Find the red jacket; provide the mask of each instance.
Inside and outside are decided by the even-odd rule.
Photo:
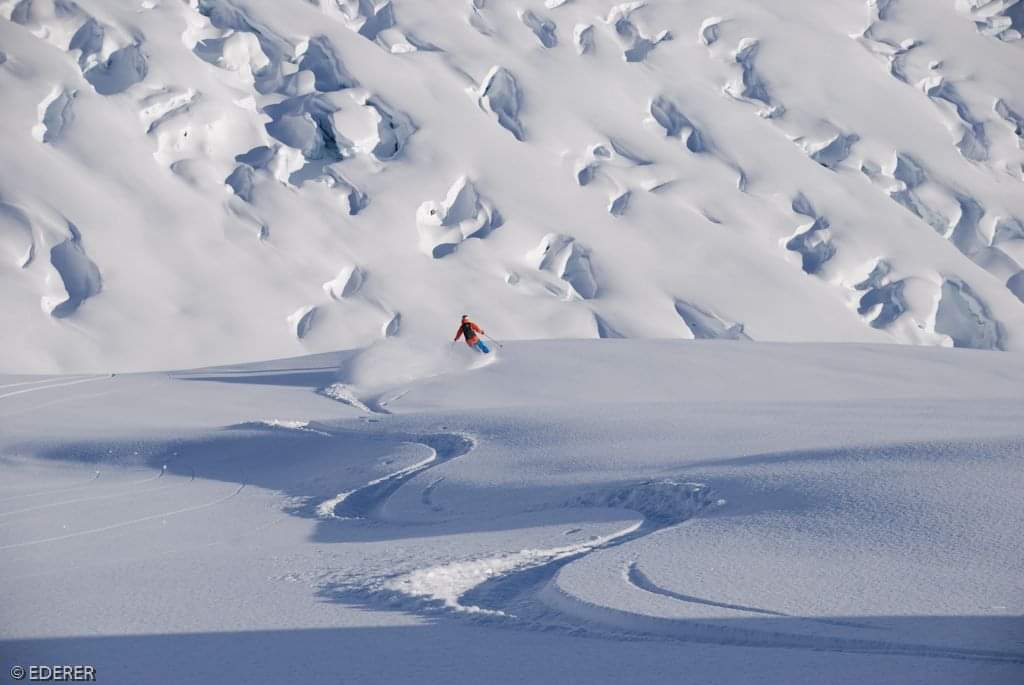
[[[467,319],[460,323],[457,333],[454,339],[456,341],[461,337],[465,336],[466,345],[473,346],[478,342],[478,337],[476,333],[484,334],[484,332],[478,325]]]

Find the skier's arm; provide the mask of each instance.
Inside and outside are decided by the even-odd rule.
[[[481,334],[484,334],[484,332],[479,326],[474,323],[470,323],[473,330]]]
[[[463,327],[460,325],[458,329],[457,333],[454,339],[454,341],[458,341],[461,336],[462,336],[463,332]]]

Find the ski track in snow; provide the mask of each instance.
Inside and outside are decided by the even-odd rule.
[[[0,546],[0,551],[28,547],[107,532],[147,522],[202,510],[222,504],[236,497],[247,486],[243,483],[237,486],[230,494],[214,500],[191,506],[119,522],[114,524],[56,536],[26,541]],[[194,474],[191,480],[195,480]]]
[[[1017,663],[1024,663],[1024,653],[944,647],[865,638],[795,633],[773,630],[739,629],[694,620],[661,618],[588,604],[580,613],[573,610],[586,601],[570,597],[556,584],[559,570],[597,551],[621,546],[682,524],[716,502],[711,489],[692,483],[679,483],[696,488],[693,511],[668,517],[647,514],[640,523],[576,544],[544,549],[527,549],[493,556],[467,559],[417,569],[387,577],[362,577],[329,589],[335,597],[392,608],[397,605],[414,612],[494,621],[498,625],[542,631],[560,630],[614,639],[654,638],[725,645],[741,645],[780,648]],[[431,457],[323,502],[317,508],[318,517],[325,520],[373,519],[404,484],[433,467],[472,453],[477,441],[466,434],[439,434],[411,439],[435,450]],[[682,594],[658,586],[631,562],[622,577],[626,585],[669,600],[836,627],[885,632],[887,628],[863,623],[818,617],[805,617]],[[606,500],[590,495],[566,506],[621,506],[625,489],[607,494]],[[437,510],[430,495],[444,477],[429,482],[419,498],[423,506]],[[641,489],[650,482],[633,486]]]
[[[370,518],[404,483],[428,469],[469,453],[475,446],[475,440],[468,435],[454,434],[438,434],[438,435],[416,437],[415,441],[425,445],[432,450],[431,456],[419,462],[372,481],[360,488],[340,494],[319,504],[316,509],[319,517],[325,519],[355,519]]]
[[[15,510],[0,512],[0,525],[3,525],[2,519],[6,517],[38,511],[67,505],[115,499],[125,497],[134,496],[167,490],[169,486],[163,485],[159,487],[88,497],[82,497],[74,499],[64,499],[46,504]],[[123,485],[130,487],[141,485],[162,479],[166,472],[165,468],[159,471],[157,475],[143,480],[127,483]],[[94,480],[99,478],[98,473]]]
[[[564,637],[587,636],[607,645],[632,642],[661,643],[671,650],[694,644],[793,650],[792,655],[768,652],[772,659],[814,652],[952,660],[977,664],[1024,664],[1024,655],[1013,642],[986,643],[899,629],[897,610],[869,616],[808,609],[812,616],[801,616],[802,598],[785,596],[786,578],[769,576],[783,591],[734,594],[659,568],[658,550],[672,536],[694,538],[699,526],[712,523],[724,495],[731,499],[725,517],[763,503],[769,510],[785,501],[745,502],[707,472],[683,473],[642,481],[636,472],[561,485],[527,504],[492,489],[493,509],[480,509],[474,493],[462,500],[459,493],[486,486],[475,480],[496,462],[512,461],[516,449],[494,438],[486,421],[464,433],[416,415],[425,391],[403,377],[399,386],[413,398],[388,417],[360,415],[315,396],[328,374],[380,398],[393,397],[396,391],[357,384],[357,365],[347,374],[302,360],[249,372],[239,369],[195,370],[166,374],[177,389],[204,392],[217,380],[234,390],[252,383],[289,389],[275,409],[246,407],[225,420],[204,418],[204,431],[214,426],[213,440],[199,439],[209,464],[188,455],[152,463],[159,473],[122,472],[120,479],[77,470],[55,489],[13,493],[0,500],[0,552],[19,562],[12,577],[26,579],[35,555],[59,554],[95,543],[132,551],[128,528],[154,546],[153,553],[188,560],[195,549],[239,539],[262,540],[259,531],[296,516],[315,529],[309,549],[293,545],[299,537],[280,537],[285,554],[273,553],[265,579],[303,582],[323,601],[370,610],[415,614],[426,619]],[[62,379],[10,380],[12,392],[63,388]],[[698,549],[678,558],[680,567],[711,567],[716,552]],[[566,469],[598,460],[587,447],[565,460]],[[180,516],[166,546],[156,547],[163,520]],[[500,430],[528,431],[512,411]],[[378,468],[383,463],[391,472],[353,477],[351,469]],[[476,359],[452,377],[494,362],[494,356]],[[726,459],[729,448],[714,443],[708,460]],[[539,432],[538,446],[557,455],[558,448]],[[307,394],[312,413],[299,413],[297,397]],[[468,387],[496,384],[494,378],[473,378]],[[768,463],[782,451],[779,446],[758,457]],[[717,349],[727,351],[746,347],[723,342]],[[74,384],[104,378],[99,376],[66,380]],[[827,588],[844,591],[841,577]],[[850,447],[852,464],[864,455]],[[161,408],[174,392],[161,391]],[[671,475],[680,463],[664,462]],[[284,483],[271,471],[285,470]],[[995,377],[978,382],[995,387]],[[261,449],[276,442],[282,450]],[[258,509],[266,518],[249,518]]]
[[[24,394],[61,387],[65,387],[112,378],[113,376],[109,374],[97,375],[70,381],[59,379],[54,379],[62,381],[42,386],[33,387],[15,391],[0,395],[0,399],[4,399]],[[41,383],[45,381],[38,381],[34,383]]]
[[[684,602],[734,610],[760,615],[791,618],[797,618],[804,620],[838,626],[871,629],[876,627],[866,624],[813,617],[795,617],[791,614],[748,606],[720,602],[679,593],[660,587],[644,574],[635,561],[628,566],[627,578],[629,583],[644,591]]]
[[[70,486],[63,488],[51,489],[26,493],[22,493],[2,498],[0,498],[0,503],[6,502],[19,499],[34,497],[47,496],[79,490],[90,487],[96,481],[101,477],[101,472],[97,470],[93,475],[82,484]]]

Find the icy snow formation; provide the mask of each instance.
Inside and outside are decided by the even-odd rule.
[[[63,318],[74,313],[85,300],[99,293],[102,288],[102,278],[99,270],[86,253],[82,243],[82,237],[77,227],[69,222],[67,225],[68,237],[50,250],[50,261],[60,280],[64,292],[61,296],[43,298],[43,307],[52,317]]]
[[[959,11],[969,17],[982,34],[995,37],[1006,42],[1020,41],[1024,35],[1024,7],[1019,0],[956,0],[956,6]]]
[[[503,67],[494,66],[485,76],[479,90],[479,105],[486,111],[495,115],[499,124],[513,134],[517,140],[523,141],[525,137],[522,124],[518,119],[521,97],[518,83],[513,74]]]
[[[851,0],[808,9],[748,0],[716,3],[612,0],[418,2],[414,0],[206,0],[112,3],[95,0],[0,0],[0,87],[5,97],[0,199],[0,306],[9,334],[0,339],[0,355],[12,369],[39,371],[184,367],[237,358],[273,358],[372,343],[396,311],[403,315],[394,337],[443,341],[454,318],[467,308],[506,338],[599,337],[613,330],[634,337],[676,337],[681,329],[676,299],[741,322],[761,340],[950,344],[1024,350],[1024,240],[1014,230],[1024,218],[1024,91],[1020,78],[1022,0]],[[48,254],[69,235],[58,216],[82,230],[81,248],[102,276],[102,297],[83,279],[70,297]],[[549,234],[572,236],[574,270],[523,268],[521,258]],[[946,312],[973,312],[992,323],[992,331],[966,336]],[[349,296],[344,283],[320,287],[352,264],[374,277]],[[318,306],[314,327],[301,339],[286,319],[301,306]],[[814,200],[813,215],[793,216],[792,198],[801,193]],[[937,329],[936,308],[946,281],[966,286],[947,297]],[[857,289],[880,262],[893,269],[880,282]],[[38,303],[71,302],[55,320]],[[584,266],[583,249],[600,259],[598,273]]]
[[[580,297],[587,299],[595,297],[598,292],[598,284],[593,272],[589,250],[578,243],[573,237],[563,234],[550,233],[543,238],[538,246],[527,255],[527,259],[536,269],[551,272],[564,281],[571,287],[569,294],[575,293]]]
[[[717,315],[707,311],[696,305],[682,300],[676,300],[675,309],[683,320],[693,338],[700,339],[750,340],[749,336],[745,333],[743,324],[727,322]]]
[[[465,176],[461,176],[451,186],[444,200],[440,202],[430,201],[424,202],[417,211],[416,222],[421,250],[432,257],[439,258],[451,253],[463,241],[472,237],[484,237],[492,230],[500,226],[502,222],[501,214],[485,199],[481,196],[472,182]]]

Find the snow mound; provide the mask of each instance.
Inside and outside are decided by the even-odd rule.
[[[579,496],[569,501],[568,506],[577,507],[601,507],[626,509],[638,512],[653,523],[660,526],[669,525],[689,519],[708,506],[720,502],[707,484],[669,479],[659,479],[646,481],[612,488]]]
[[[539,15],[530,10],[519,10],[518,14],[523,24],[533,32],[537,39],[544,48],[554,48],[557,44],[557,25],[551,20],[545,17]]]
[[[539,270],[551,272],[569,285],[570,289],[567,295],[577,295],[582,298],[589,299],[596,297],[598,290],[598,284],[592,268],[590,250],[578,243],[572,236],[556,233],[549,233],[543,237],[539,245],[525,256],[529,263]]]
[[[360,399],[352,387],[344,383],[335,383],[319,390],[318,393],[336,401],[349,405],[368,413],[372,413],[374,411]]]
[[[722,18],[718,17],[708,17],[702,21],[700,27],[698,35],[698,39],[704,46],[709,47],[719,40],[720,36]]]
[[[573,34],[573,41],[577,54],[582,56],[593,52],[594,48],[594,29],[592,24],[578,24],[574,27]]]
[[[1024,147],[1024,117],[1011,107],[1002,99],[997,99],[992,107],[996,113],[1011,129],[1018,140],[1018,146]]]
[[[319,307],[312,305],[306,305],[298,309],[287,317],[287,321],[290,328],[297,339],[305,338],[311,331],[319,311]]]
[[[358,293],[362,286],[366,278],[366,274],[360,267],[353,265],[349,265],[340,270],[337,276],[333,279],[324,283],[323,286],[324,291],[333,299],[340,300],[350,297]]]
[[[25,212],[16,206],[0,201],[0,247],[6,260],[20,268],[26,268],[33,260],[36,247],[31,220]]]
[[[480,238],[486,237],[492,230],[501,226],[503,219],[491,203],[480,194],[471,180],[466,176],[461,176],[452,184],[443,202],[427,201],[418,208],[416,218],[420,250],[432,257],[438,259],[452,253],[461,242],[473,237]]]
[[[818,274],[826,263],[835,255],[836,249],[831,240],[830,230],[831,226],[827,218],[817,215],[811,204],[803,194],[799,194],[792,202],[793,211],[813,219],[811,224],[798,228],[792,237],[785,242],[785,248],[799,254],[803,271],[808,274]]]
[[[699,130],[686,115],[684,115],[672,101],[662,96],[652,99],[649,107],[651,115],[655,122],[663,128],[667,137],[681,138],[689,151],[695,153],[705,152],[707,148],[704,139]]]
[[[866,317],[874,328],[883,328],[890,325],[906,311],[908,306],[904,296],[905,280],[892,281],[888,278],[892,268],[886,260],[878,260],[866,278],[854,286],[855,290],[863,292],[858,302],[858,313]]]
[[[672,39],[672,34],[668,29],[662,30],[653,35],[646,35],[631,18],[632,14],[645,6],[646,2],[629,2],[613,6],[606,19],[606,23],[612,26],[623,49],[623,59],[627,62],[643,62],[649,54],[658,44]]]
[[[73,314],[85,300],[98,294],[102,289],[102,279],[99,269],[87,254],[84,248],[81,234],[75,225],[68,221],[67,229],[69,236],[50,250],[50,261],[59,279],[63,294],[55,296],[45,296],[42,300],[43,309],[56,318],[64,318]]]
[[[1024,5],[1018,0],[956,0],[956,7],[958,11],[970,18],[979,32],[985,35],[994,37],[1005,42],[1012,42],[1019,41],[1024,35]]]
[[[1014,64],[1020,47],[975,34],[968,21],[1003,40],[1015,38],[1024,1],[854,1],[807,9],[742,0],[718,9],[706,3],[581,0],[546,2],[371,0],[205,0],[104,3],[97,0],[0,0],[3,40],[0,85],[8,100],[0,131],[8,152],[0,177],[0,201],[11,208],[0,221],[0,308],[11,319],[0,352],[12,368],[41,372],[182,367],[365,346],[382,337],[395,312],[402,312],[400,336],[442,341],[464,306],[504,337],[549,338],[602,335],[595,313],[624,335],[670,337],[679,330],[679,313],[663,305],[677,296],[742,323],[764,340],[949,344],[932,326],[944,280],[964,282],[999,328],[1001,348],[1024,350],[1023,241],[1010,237],[1024,214],[1024,110]],[[87,258],[103,275],[103,297],[86,287],[88,312],[61,326],[38,304],[44,298],[68,299],[60,276],[43,255],[69,236],[62,223],[45,218],[50,210],[80,227]],[[547,233],[571,235],[577,270],[523,267],[522,256]],[[304,338],[285,319],[301,305],[323,308]],[[373,282],[351,295],[339,271],[357,263]],[[814,199],[815,211],[794,221],[790,200],[801,192]],[[857,290],[880,259],[893,269],[878,285]],[[988,337],[960,336],[962,343],[988,344]]]
[[[504,67],[493,66],[481,83],[478,100],[480,107],[485,111],[495,116],[499,124],[511,133],[519,141],[525,140],[525,133],[519,115],[521,97],[518,82],[510,71]]]
[[[32,130],[33,137],[41,143],[51,143],[59,139],[65,127],[70,124],[73,118],[72,105],[76,95],[76,91],[57,87],[39,104],[39,122]]]
[[[114,95],[124,92],[133,85],[142,81],[147,76],[148,66],[145,55],[139,45],[130,45],[112,53],[107,60],[84,72],[85,79],[92,85],[96,92],[102,95]]]
[[[342,107],[331,114],[331,127],[343,155],[369,155],[382,163],[398,158],[410,137],[415,133],[416,127],[409,116],[387,105],[380,97],[371,95],[365,91],[353,89],[347,94],[355,102],[353,107]]]
[[[939,105],[949,128],[956,138],[955,146],[963,157],[971,161],[979,162],[989,159],[989,143],[983,122],[972,113],[966,101],[960,94],[955,85],[941,76],[936,76],[921,83],[924,92]]]
[[[998,323],[993,320],[987,307],[970,288],[967,284],[957,279],[947,279],[942,284],[941,295],[935,316],[935,332],[949,336],[955,347],[966,347],[980,349],[1002,349],[1002,335]]]
[[[743,324],[729,322],[721,317],[694,304],[683,300],[675,300],[675,310],[683,320],[688,330],[694,339],[750,340],[751,338],[745,333]]]
[[[737,78],[729,82],[725,87],[725,93],[738,100],[761,106],[758,114],[765,118],[774,118],[780,116],[784,113],[784,108],[775,102],[769,93],[767,83],[756,67],[755,62],[760,46],[760,41],[751,37],[745,37],[739,43],[736,49],[732,54],[732,59],[738,70]]]

